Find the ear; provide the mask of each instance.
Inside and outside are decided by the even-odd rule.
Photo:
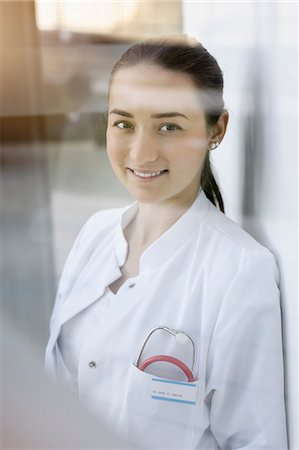
[[[212,150],[218,146],[221,142],[224,136],[226,131],[229,118],[229,114],[227,110],[224,110],[224,111],[219,118],[216,124],[212,125],[210,129],[209,142],[209,149]]]

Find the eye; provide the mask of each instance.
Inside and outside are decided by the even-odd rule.
[[[163,131],[170,132],[180,130],[181,130],[183,129],[179,126],[175,124],[167,123],[169,124],[165,124],[160,127],[160,130]]]
[[[129,129],[133,128],[132,124],[126,121],[118,121],[113,124],[113,126],[118,128],[121,129]]]

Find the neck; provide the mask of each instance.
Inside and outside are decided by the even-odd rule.
[[[125,234],[135,248],[140,249],[140,253],[148,247],[171,227],[186,211],[192,204],[196,197],[195,195],[191,198],[187,199],[178,199],[178,201],[170,203],[158,203],[152,204],[139,202],[139,209],[137,215],[125,230]]]

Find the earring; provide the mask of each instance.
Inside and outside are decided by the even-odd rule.
[[[212,150],[216,149],[219,145],[220,144],[217,140],[217,142],[212,142],[210,145],[210,150]]]

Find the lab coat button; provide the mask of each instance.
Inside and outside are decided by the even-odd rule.
[[[128,287],[131,288],[135,287],[136,284],[134,283],[130,283]]]
[[[95,361],[90,361],[89,363],[89,367],[93,369],[97,368],[95,367],[97,366]]]

